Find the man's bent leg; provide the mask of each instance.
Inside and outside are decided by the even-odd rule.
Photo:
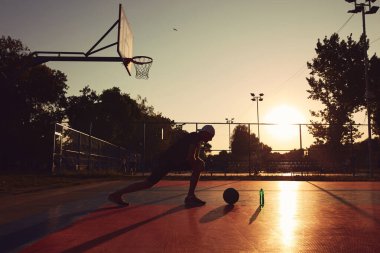
[[[190,184],[188,194],[188,196],[194,196],[195,194],[195,189],[199,180],[201,172],[201,170],[195,169],[194,168],[190,178]]]
[[[108,200],[110,201],[121,206],[127,206],[130,204],[128,203],[123,201],[122,196],[124,194],[133,192],[150,188],[154,185],[153,183],[147,180],[146,180],[138,182],[134,183],[133,183],[129,185],[110,194],[109,193]]]
[[[149,177],[146,180],[134,183],[131,184],[110,194],[107,199],[116,204],[124,206],[128,205],[128,203],[124,202],[122,199],[122,195],[150,188],[153,186],[162,179],[162,177],[166,175],[168,171],[167,171],[163,169],[158,169],[160,170],[153,171]]]
[[[134,183],[133,183],[127,186],[112,193],[112,195],[119,196],[121,197],[124,194],[138,191],[150,188],[154,185],[150,181],[146,180],[138,182]]]
[[[203,205],[207,202],[205,202],[199,199],[195,196],[195,189],[199,180],[201,172],[204,170],[204,163],[203,161],[199,161],[193,169],[192,174],[190,178],[190,184],[188,194],[185,200],[185,203],[191,205]]]

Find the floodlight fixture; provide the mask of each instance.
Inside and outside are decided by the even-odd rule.
[[[351,3],[355,2],[356,4],[356,0],[345,0],[346,2]]]
[[[369,10],[364,13],[367,14],[374,14],[378,11],[379,7],[380,6],[372,6]]]
[[[250,93],[252,97],[251,100],[254,102],[256,102],[257,108],[257,133],[259,144],[260,142],[260,127],[259,110],[259,102],[264,100],[263,99],[264,93],[259,93],[258,97],[257,95],[256,97],[254,93]]]
[[[349,12],[347,13],[358,13],[362,11],[363,10],[363,6],[359,5],[354,7],[356,8],[352,10],[347,11]]]
[[[228,119],[230,118],[225,118],[226,122],[230,124],[233,123],[234,119],[235,118]]]

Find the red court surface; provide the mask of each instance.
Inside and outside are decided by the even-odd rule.
[[[200,181],[197,190],[198,197],[206,201],[206,205],[201,207],[187,208],[182,204],[187,192],[188,181],[162,181],[152,189],[131,194],[127,198],[131,203],[130,207],[118,208],[102,199],[102,204],[66,225],[31,242],[18,251],[26,253],[33,252],[380,252],[380,182],[311,182],[289,181]],[[222,197],[223,191],[232,186],[240,192],[240,200],[232,207],[225,204]],[[265,207],[259,208],[259,191],[262,187],[265,192]],[[121,187],[121,182],[112,186]],[[49,222],[47,226],[55,226]],[[55,215],[59,215],[59,209]],[[95,189],[92,193],[96,195]]]

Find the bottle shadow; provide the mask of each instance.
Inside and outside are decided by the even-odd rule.
[[[259,205],[251,217],[249,221],[249,224],[251,224],[256,220],[258,216],[261,211],[261,209],[262,209],[260,205]]]

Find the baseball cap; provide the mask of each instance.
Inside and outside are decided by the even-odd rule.
[[[212,136],[216,135],[215,134],[215,130],[213,126],[211,125],[206,125],[202,127],[203,128],[199,130],[205,132],[206,132],[210,134]]]

